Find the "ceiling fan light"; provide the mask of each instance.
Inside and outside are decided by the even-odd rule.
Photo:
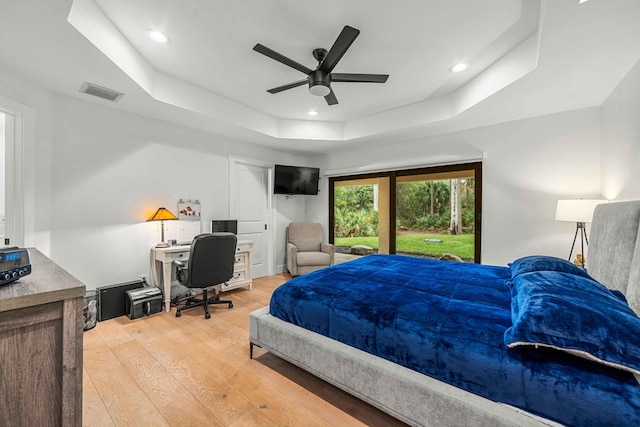
[[[331,78],[329,73],[319,70],[314,70],[309,76],[309,91],[312,95],[319,96],[326,96],[331,93],[330,84]]]
[[[312,95],[318,96],[322,96],[323,97],[328,95],[331,91],[330,87],[323,85],[325,84],[319,83],[321,84],[316,84],[312,86],[310,86],[309,91]]]

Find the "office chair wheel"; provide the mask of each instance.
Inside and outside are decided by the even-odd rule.
[[[210,319],[211,315],[210,313],[205,313],[205,319]]]
[[[229,309],[233,308],[233,303],[229,303],[228,306]]]
[[[179,311],[177,311],[175,315],[177,317],[181,317],[181,312]]]

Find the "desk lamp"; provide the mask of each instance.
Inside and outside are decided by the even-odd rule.
[[[155,245],[158,248],[165,248],[171,246],[164,241],[164,220],[177,220],[178,218],[172,213],[165,208],[161,207],[146,221],[161,221],[161,242]]]
[[[581,254],[582,258],[579,260],[581,268],[585,268],[584,249],[585,241],[588,246],[588,241],[586,231],[586,223],[592,221],[594,210],[597,205],[602,203],[606,203],[608,200],[590,199],[576,199],[572,200],[558,200],[555,219],[558,221],[567,221],[576,222],[576,230],[568,260],[571,261],[571,256],[573,252],[578,233],[580,233],[581,239]]]

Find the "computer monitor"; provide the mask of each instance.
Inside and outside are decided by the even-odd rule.
[[[212,223],[211,233],[220,232],[229,232],[237,234],[237,220],[213,220]]]

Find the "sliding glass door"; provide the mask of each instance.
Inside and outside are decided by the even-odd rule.
[[[396,253],[411,256],[472,262],[480,262],[481,163],[468,164],[418,169],[393,171],[376,174],[338,177],[330,178],[330,210],[331,238],[338,253],[337,259],[344,260],[372,253]]]
[[[433,258],[445,258],[459,261],[474,262],[476,249],[475,241],[476,221],[476,187],[475,170],[466,170],[418,173],[406,173],[398,174],[396,181],[396,253]]]

